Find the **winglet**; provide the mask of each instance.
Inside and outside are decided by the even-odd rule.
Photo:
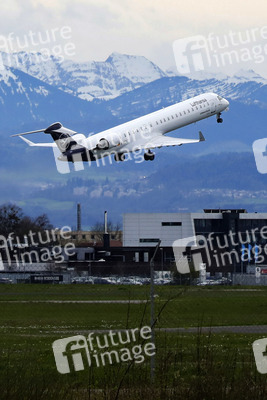
[[[203,135],[201,131],[199,131],[199,142],[205,141],[205,137]]]

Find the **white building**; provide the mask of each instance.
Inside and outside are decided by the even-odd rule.
[[[220,234],[227,234],[230,232],[242,232],[251,231],[258,228],[258,236],[261,228],[266,227],[267,232],[267,213],[248,213],[243,209],[232,210],[210,209],[205,209],[204,212],[198,213],[127,213],[123,214],[123,247],[154,247],[161,239],[161,247],[172,247],[174,241],[198,235],[207,235],[212,232]]]
[[[195,232],[192,213],[128,213],[123,215],[123,247],[151,247],[156,245],[160,238],[161,242],[161,247],[171,247],[175,240],[187,237],[193,236]]]

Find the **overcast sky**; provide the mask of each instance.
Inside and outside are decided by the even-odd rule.
[[[12,0],[2,1],[0,15],[1,33],[5,38],[12,33],[21,39],[31,31],[36,33],[66,26],[71,27],[71,41],[75,46],[75,56],[70,57],[79,61],[96,60],[105,60],[113,51],[129,54],[144,55],[164,69],[175,64],[173,49],[173,44],[175,40],[201,35],[205,38],[213,36],[222,38],[231,31],[236,34],[240,31],[244,33],[253,29],[259,29],[267,25],[267,0],[224,0],[220,1],[208,0],[197,1],[193,0],[51,0]],[[258,31],[253,44],[253,37],[247,46],[251,56],[252,46],[261,43],[264,58],[243,62],[223,62],[219,60],[215,69],[230,73],[235,70],[252,68],[267,77],[267,27],[266,38],[261,37]],[[228,46],[227,50],[233,49]],[[264,55],[264,45],[266,46]]]

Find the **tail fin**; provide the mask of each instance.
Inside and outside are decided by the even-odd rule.
[[[64,127],[60,122],[56,122],[44,130],[45,135],[46,134],[50,134],[60,151],[63,153],[71,149],[72,146],[77,144],[77,142],[72,139],[72,135],[76,133],[76,132]]]
[[[49,147],[44,144],[36,144],[22,137],[25,135],[36,133],[43,132],[46,134],[50,134],[59,149],[63,154],[69,150],[70,150],[73,145],[77,145],[77,142],[72,139],[72,135],[78,133],[76,132],[64,127],[63,126],[60,122],[56,122],[49,126],[48,128],[44,129],[26,132],[13,135],[11,135],[12,137],[16,136],[20,136],[28,145],[33,146],[35,145],[38,146],[42,145],[44,147]]]
[[[43,147],[58,147],[58,148],[62,155],[58,159],[62,161],[70,161],[72,162],[81,161],[96,160],[90,149],[84,146],[84,144],[80,144],[76,141],[82,142],[85,137],[83,134],[74,135],[78,133],[76,132],[64,127],[61,123],[57,122],[45,129],[34,131],[27,132],[16,134],[11,136],[18,136],[25,142],[30,146]],[[54,141],[53,143],[35,143],[25,138],[24,135],[33,134],[34,133],[43,132],[51,135]],[[75,135],[76,140],[72,136]],[[77,136],[79,137],[77,140]]]

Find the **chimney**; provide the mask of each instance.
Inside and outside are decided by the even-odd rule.
[[[104,227],[103,244],[105,249],[109,248],[110,246],[110,235],[108,233],[108,226],[107,215],[107,211],[105,211],[104,214]]]

